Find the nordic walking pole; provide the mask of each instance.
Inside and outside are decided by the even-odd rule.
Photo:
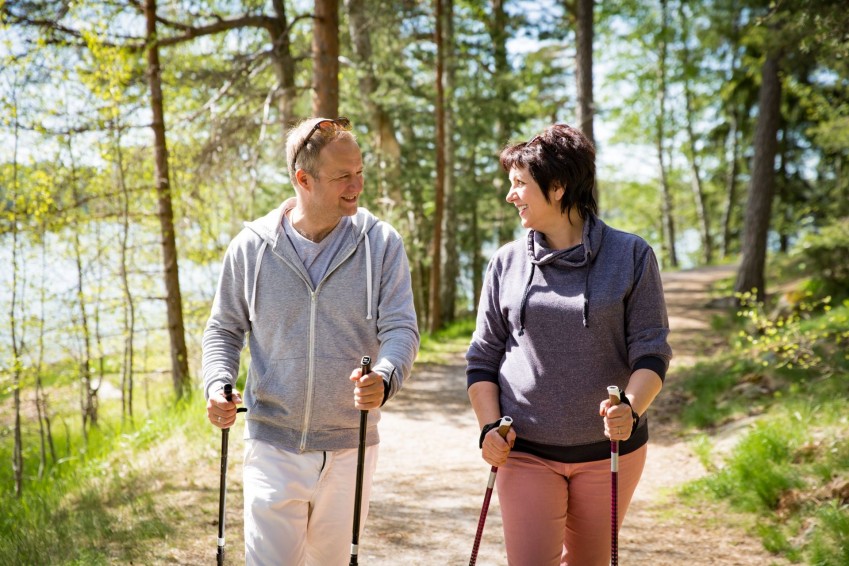
[[[492,492],[495,482],[498,467],[492,465],[490,473],[478,525],[471,556],[469,566],[475,566],[480,543],[484,527]],[[513,421],[512,418],[508,416],[503,416],[498,427],[498,433],[505,439]]]
[[[365,452],[368,410],[360,410],[360,416],[357,471],[356,476],[355,502],[354,507],[352,540],[349,566],[354,566],[358,564],[358,555],[361,507]],[[371,360],[369,356],[363,356],[361,362],[362,369],[361,376],[364,376],[370,373],[370,364]]]
[[[619,440],[611,440],[611,557],[610,566],[618,566],[618,470]],[[611,406],[619,405],[620,401],[620,389],[616,386],[609,386],[607,389]]]
[[[219,499],[218,534],[217,547],[217,566],[224,566],[225,551],[224,547],[225,541],[224,531],[225,525],[226,476],[227,472],[229,427],[222,430],[221,455],[220,484]],[[227,402],[232,401],[232,385],[228,383],[224,387],[224,395]],[[242,412],[247,412],[246,408],[242,407],[237,409],[237,413]]]

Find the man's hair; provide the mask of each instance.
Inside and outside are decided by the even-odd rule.
[[[356,143],[356,137],[352,131],[339,128],[322,128],[312,131],[314,126],[320,122],[333,120],[325,118],[307,118],[288,130],[286,141],[286,157],[290,182],[296,187],[298,183],[295,174],[296,169],[302,169],[311,175],[316,176],[318,171],[319,163],[319,155],[322,149],[334,140],[342,138],[351,140]],[[305,145],[304,138],[312,132]],[[299,153],[295,162],[295,153]]]
[[[581,218],[585,220],[591,215],[597,215],[598,207],[593,193],[596,171],[594,146],[579,130],[565,124],[555,124],[530,140],[505,147],[500,154],[500,163],[505,172],[509,172],[512,168],[526,168],[540,187],[547,201],[551,203],[550,192],[560,186],[564,187],[564,194],[561,200],[561,211],[568,213],[573,207],[577,210]]]

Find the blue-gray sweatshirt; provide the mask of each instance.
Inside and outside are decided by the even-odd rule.
[[[481,297],[476,328],[466,357],[468,385],[485,380],[499,384],[501,414],[512,416],[518,439],[515,449],[562,461],[581,462],[609,457],[609,447],[598,412],[599,403],[607,397],[606,386],[616,385],[624,390],[632,373],[639,368],[653,369],[663,380],[672,353],[667,341],[669,329],[659,269],[652,248],[640,237],[610,228],[595,216],[585,222],[582,244],[566,250],[548,250],[541,234],[531,231],[525,237],[501,247],[490,261]],[[648,438],[646,417],[628,441],[620,443],[623,455],[643,445]]]
[[[252,359],[243,397],[247,409],[245,437],[264,441],[293,452],[355,448],[358,444],[359,411],[354,408],[353,383],[348,379],[365,354],[373,358],[372,370],[380,374],[388,386],[388,399],[396,394],[409,374],[420,345],[408,264],[401,237],[393,228],[361,207],[352,220],[351,229],[323,279],[314,287],[293,246],[281,229],[282,213],[295,204],[291,199],[262,218],[248,224],[231,242],[226,253],[210,318],[203,336],[203,378],[206,397],[229,383],[236,384],[240,355],[247,335]],[[380,410],[372,410],[368,418],[367,445],[377,444]]]

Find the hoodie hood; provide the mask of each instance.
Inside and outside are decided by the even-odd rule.
[[[277,239],[281,233],[280,228],[282,224],[283,215],[296,206],[297,200],[294,196],[285,201],[279,206],[264,216],[252,221],[245,222],[244,226],[250,229],[272,246],[276,245]],[[357,244],[379,220],[365,208],[360,207],[355,215],[351,217],[353,230],[357,236]]]
[[[544,236],[540,233],[534,230],[529,231],[527,238],[527,251],[531,266],[530,274],[526,283],[520,309],[520,323],[519,336],[524,335],[524,321],[528,297],[533,281],[538,266],[550,265],[560,269],[570,269],[584,268],[586,272],[584,283],[583,328],[588,328],[590,304],[590,273],[593,261],[601,248],[605,233],[605,224],[595,216],[590,216],[584,223],[581,243],[570,248],[560,250],[548,248]]]
[[[293,197],[283,202],[280,206],[262,217],[252,221],[244,222],[244,226],[254,232],[263,240],[258,250],[249,305],[250,321],[254,321],[256,316],[255,308],[257,285],[263,257],[269,245],[274,250],[278,250],[278,241],[283,233],[282,226],[283,216],[297,205],[297,199]],[[370,244],[368,232],[378,223],[378,219],[365,208],[360,207],[351,219],[354,244],[343,256],[347,257],[365,239],[366,267],[366,286],[367,296],[366,319],[372,320],[371,308],[373,296],[373,286],[371,265],[372,261]],[[343,259],[336,258],[330,268],[331,272]]]
[[[570,248],[557,250],[549,248],[542,234],[533,230],[528,232],[528,255],[533,265],[546,265],[553,264],[560,268],[579,268],[591,264],[601,247],[605,226],[601,220],[594,216],[590,216],[584,223],[582,234],[581,243]]]

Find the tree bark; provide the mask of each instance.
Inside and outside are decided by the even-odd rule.
[[[594,115],[593,76],[594,0],[576,0],[575,4],[576,14],[576,75],[577,97],[577,120],[579,128],[594,145]]]
[[[441,258],[445,176],[445,126],[444,63],[443,12],[442,0],[434,0],[435,10],[435,31],[434,38],[437,53],[435,78],[436,86],[436,153],[435,208],[433,224],[432,255],[430,281],[430,307],[429,330],[434,333],[442,327],[442,313],[440,297],[441,283]]]
[[[455,73],[454,34],[453,15],[454,11],[453,0],[444,0],[444,21],[445,87],[445,154],[443,238],[442,252],[443,264],[441,275],[441,294],[442,320],[443,324],[449,324],[455,320],[457,287],[459,276],[459,258],[457,236],[457,216],[455,174],[454,133],[454,114],[452,104],[454,97]]]
[[[678,264],[675,241],[674,204],[668,179],[664,155],[664,145],[666,110],[666,68],[668,21],[667,0],[661,0],[662,16],[660,47],[660,56],[658,70],[658,114],[656,118],[656,145],[662,193],[662,229],[663,237],[662,242],[663,258],[669,266],[675,268]]]
[[[275,24],[269,28],[272,44],[271,56],[274,70],[277,81],[277,105],[279,120],[285,134],[288,129],[294,126],[296,122],[295,105],[297,90],[295,83],[295,61],[291,53],[290,26],[286,12],[285,0],[272,0],[273,8],[275,12]]]
[[[511,72],[507,56],[508,24],[508,18],[505,9],[505,0],[491,0],[492,16],[489,22],[489,33],[492,43],[494,66],[494,89],[496,94],[497,112],[494,118],[495,124],[495,144],[499,149],[508,143],[513,132],[513,111],[509,80]],[[500,246],[512,240],[514,236],[513,216],[508,213],[508,207],[500,206],[494,210],[494,218]],[[499,170],[494,179],[493,184],[496,202],[506,196],[505,183],[504,177]]]
[[[779,54],[769,53],[762,67],[762,80],[759,92],[759,111],[756,128],[751,179],[745,215],[741,263],[738,269],[735,285],[735,291],[742,293],[754,290],[757,300],[763,300],[765,293],[765,266],[767,242],[772,203],[775,190],[775,160],[777,149],[777,135],[780,119],[781,85],[779,74],[780,66]]]
[[[691,180],[691,185],[702,247],[702,260],[705,265],[709,265],[712,261],[713,255],[713,246],[709,220],[702,183],[701,173],[697,155],[696,138],[693,126],[693,95],[690,83],[689,67],[691,63],[688,45],[686,36],[683,42],[681,54],[683,61],[683,83],[685,99],[685,109],[686,113],[685,122],[688,139]],[[683,2],[679,6],[681,26],[684,33],[688,33],[689,27],[685,6]]]
[[[383,216],[392,223],[400,219],[404,200],[401,188],[400,168],[401,148],[396,136],[395,124],[387,109],[374,98],[380,82],[375,72],[372,60],[372,48],[369,33],[370,25],[364,0],[345,0],[349,24],[349,29],[353,50],[357,60],[358,82],[361,97],[369,114],[370,129],[375,140],[376,156],[378,167],[378,192],[381,196],[379,201]]]
[[[17,255],[19,250],[18,233],[17,203],[18,197],[18,161],[19,127],[17,113],[12,115],[14,143],[13,143],[11,197],[12,201],[12,218],[10,223],[12,239],[12,256],[11,260],[12,284],[9,311],[10,335],[12,350],[12,378],[14,425],[13,431],[14,439],[12,458],[12,465],[16,497],[21,498],[23,494],[23,472],[24,468],[22,439],[21,402],[20,392],[22,385],[22,379],[21,346],[17,332],[17,297],[19,264]],[[12,95],[13,107],[16,111],[18,107],[15,88],[13,84]]]
[[[191,393],[191,389],[182,308],[182,302],[178,270],[178,258],[173,218],[173,213],[165,127],[160,65],[156,26],[156,0],[145,0],[148,78],[151,97],[152,123],[151,127],[154,135],[155,181],[158,204],[157,214],[159,218],[164,269],[167,315],[170,344],[173,388],[178,399]]]
[[[728,168],[725,185],[726,185],[726,205],[723,213],[722,226],[723,233],[721,254],[723,258],[727,257],[730,253],[731,231],[731,226],[733,213],[736,201],[737,183],[737,179],[739,167],[739,137],[738,133],[739,127],[739,114],[735,106],[732,110],[730,118],[730,126],[726,145],[730,146],[727,151]]]
[[[338,31],[339,27],[338,0],[315,0],[314,30],[312,44],[313,76],[312,80],[313,88],[312,108],[313,116],[329,118],[337,118],[339,103],[339,85],[338,81],[339,67],[339,44]]]
[[[576,20],[576,63],[577,107],[577,121],[580,129],[593,145],[595,145],[594,134],[593,62],[594,14],[594,0],[575,0]],[[593,188],[593,195],[599,204],[599,196],[597,184]]]

